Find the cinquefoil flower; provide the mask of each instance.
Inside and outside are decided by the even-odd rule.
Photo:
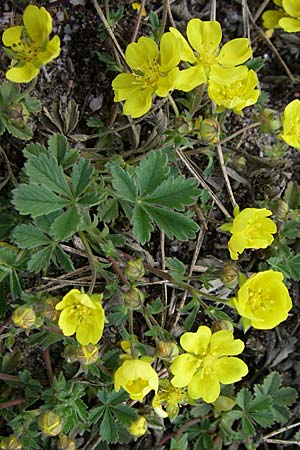
[[[247,107],[256,103],[259,96],[259,90],[255,89],[258,83],[258,79],[256,74],[253,70],[249,70],[244,66],[240,66],[229,69],[216,68],[211,71],[208,87],[208,95],[218,106],[233,110],[237,114],[241,114],[243,108]]]
[[[228,243],[228,247],[231,259],[237,260],[240,254],[246,249],[252,248],[253,249],[259,249],[268,247],[274,240],[273,234],[276,233],[277,229],[276,224],[267,216],[273,215],[271,211],[265,208],[260,209],[256,208],[247,208],[239,212],[238,207],[234,211],[234,221],[230,224],[225,224],[220,227],[223,231],[230,231],[232,235]]]
[[[193,66],[181,71],[176,80],[176,88],[186,92],[207,81],[210,75],[212,68],[216,67],[231,68],[242,64],[249,59],[252,53],[250,46],[249,38],[239,38],[229,41],[220,48],[220,44],[222,37],[222,31],[219,22],[215,21],[204,21],[197,18],[189,20],[186,32],[189,44],[180,32],[174,28],[170,28],[171,33],[181,42],[181,59],[191,64]]]
[[[104,327],[105,315],[101,304],[102,294],[93,294],[90,296],[81,292],[77,289],[72,289],[69,293],[64,296],[61,302],[56,305],[56,309],[62,311],[59,318],[58,324],[65,336],[70,336],[76,333],[76,339],[81,345],[96,344],[102,336]]]
[[[237,296],[233,301],[236,309],[241,316],[249,321],[249,324],[258,329],[269,329],[273,328],[283,321],[287,319],[288,313],[292,307],[292,302],[287,289],[283,282],[284,277],[282,273],[270,270],[252,275],[240,288]]]
[[[240,354],[244,348],[244,344],[240,339],[234,340],[232,331],[222,330],[212,334],[211,330],[206,326],[200,326],[196,332],[187,332],[181,336],[180,343],[183,348],[187,352],[176,357],[170,368],[174,376],[171,382],[175,387],[181,387],[188,386],[188,394],[193,399],[202,398],[205,402],[210,403],[214,402],[220,395],[220,383],[225,384],[230,384],[238,381],[249,372],[246,364],[238,358],[230,356]]]
[[[145,434],[147,430],[147,421],[145,417],[144,416],[140,416],[136,421],[132,422],[128,428],[129,433],[136,438],[138,438]]]
[[[52,19],[48,11],[43,7],[39,8],[33,4],[26,7],[23,16],[23,20],[24,26],[17,26],[11,27],[4,31],[2,38],[3,44],[7,47],[11,47],[5,51],[12,60],[12,67],[6,73],[6,78],[11,81],[19,83],[28,82],[35,78],[38,74],[42,66],[59,56],[60,52],[60,38],[56,35],[49,41],[49,36],[52,31]]]
[[[163,97],[167,96],[172,89],[174,89],[176,77],[179,71],[178,66],[180,59],[180,44],[172,33],[165,33],[161,39],[159,51],[157,44],[152,39],[145,37],[141,37],[137,43],[132,43],[128,45],[125,55],[127,63],[133,71],[132,73],[126,73],[120,74],[113,80],[112,85],[115,94],[114,101],[125,101],[123,109],[124,114],[130,115],[134,118],[140,117],[149,111],[151,107],[153,94]]]
[[[177,415],[179,411],[179,407],[180,403],[184,402],[186,396],[183,389],[175,387],[166,379],[162,379],[159,383],[159,389],[158,393],[154,395],[152,402],[152,406],[154,410],[157,415],[163,418],[169,417],[170,420],[173,420]]]
[[[131,399],[141,401],[153,389],[156,393],[158,389],[158,376],[156,372],[149,363],[140,359],[131,359],[129,360],[125,360],[115,373],[114,380],[114,389],[118,392],[122,386],[122,388],[129,393]]]
[[[280,134],[280,137],[289,145],[298,149],[300,149],[300,100],[296,99],[291,102],[286,106],[282,120],[283,129],[283,133]]]
[[[280,7],[278,10],[269,10],[265,12],[262,16],[263,22],[263,26],[267,28],[283,28],[287,32],[300,32],[300,0],[274,0],[274,3]]]

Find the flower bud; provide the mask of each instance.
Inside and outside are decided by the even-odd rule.
[[[234,157],[232,161],[233,168],[238,172],[243,172],[246,167],[246,158],[243,156],[238,156],[238,155]]]
[[[265,108],[260,115],[259,118],[260,124],[261,122],[260,128],[263,133],[273,133],[279,130],[280,126],[280,122],[276,116],[276,112],[274,110],[267,108]]]
[[[136,438],[138,438],[145,434],[147,430],[147,422],[145,418],[146,417],[140,416],[137,420],[131,423],[131,424],[128,428],[129,433]]]
[[[9,116],[13,124],[19,127],[23,128],[25,125],[27,121],[29,116],[29,112],[24,104],[19,103],[12,106],[11,107],[9,111]]]
[[[64,349],[63,356],[66,360],[69,363],[73,363],[77,361],[77,355],[78,347],[75,345],[73,345],[69,344],[71,345],[66,345]]]
[[[212,325],[212,332],[214,333],[223,330],[234,331],[234,327],[231,321],[227,320],[216,320]]]
[[[223,281],[224,286],[231,289],[235,287],[238,283],[239,271],[234,263],[229,263],[224,266],[221,276],[222,283]]]
[[[179,350],[177,344],[171,341],[164,342],[162,341],[158,343],[156,350],[157,356],[162,359],[171,360],[177,356],[178,356],[179,352]]]
[[[26,330],[30,329],[35,323],[36,321],[36,315],[32,307],[28,305],[23,305],[18,307],[14,310],[14,311],[12,315],[12,320],[14,324]]]
[[[61,434],[59,437],[58,449],[61,450],[76,450],[76,445],[75,440],[70,438],[66,435],[65,434]]]
[[[0,449],[3,450],[20,450],[23,448],[21,443],[19,439],[13,435],[11,436],[1,438],[0,443]]]
[[[230,411],[235,405],[236,403],[237,402],[229,397],[220,395],[217,399],[213,404],[216,410],[221,412],[224,411]]]
[[[43,434],[47,436],[56,436],[62,431],[62,427],[63,425],[61,417],[56,413],[52,411],[45,411],[39,416],[38,420],[38,424]]]
[[[277,204],[276,212],[275,213],[278,218],[283,219],[285,218],[289,210],[289,206],[285,201],[281,200],[279,200]]]
[[[200,133],[202,141],[206,144],[211,144],[217,142],[219,139],[219,125],[217,121],[213,119],[209,118],[210,119],[204,119],[200,124]]]
[[[144,296],[142,292],[137,288],[132,286],[128,292],[124,294],[124,302],[126,307],[133,310],[138,309],[143,305],[144,300]]]
[[[191,121],[188,121],[186,117],[182,116],[179,116],[175,121],[175,127],[176,131],[182,134],[186,134],[190,133],[193,129],[193,125]]]
[[[77,359],[81,364],[88,365],[95,363],[98,360],[99,356],[99,350],[97,346],[92,344],[87,344],[89,345],[81,345],[77,352]]]
[[[44,316],[49,320],[54,322],[58,320],[60,314],[58,310],[56,310],[55,306],[60,300],[61,299],[55,297],[53,298],[47,298],[44,304]]]
[[[139,259],[127,261],[128,262],[125,269],[125,273],[127,277],[128,277],[130,281],[136,281],[143,277],[145,272],[144,267],[142,261],[142,259],[138,258]]]

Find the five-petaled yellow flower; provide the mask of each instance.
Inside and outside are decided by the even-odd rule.
[[[24,26],[14,26],[5,30],[2,37],[3,44],[11,49],[7,49],[7,53],[12,59],[12,67],[6,73],[6,78],[11,81],[18,83],[29,82],[37,76],[42,66],[59,56],[60,52],[60,38],[56,35],[49,41],[49,36],[52,31],[52,19],[48,11],[43,7],[39,8],[33,4],[26,7],[23,16],[23,20]]]
[[[72,289],[69,293],[64,296],[61,302],[56,305],[56,309],[62,311],[59,318],[58,324],[65,336],[70,336],[76,333],[76,339],[81,345],[96,344],[102,336],[104,327],[105,315],[101,304],[102,294],[93,294],[90,296],[81,292],[77,289]]]
[[[277,230],[276,224],[272,220],[267,217],[273,214],[271,211],[265,208],[260,209],[256,208],[246,208],[240,212],[237,206],[234,211],[235,217],[232,223],[222,225],[220,228],[224,231],[230,231],[232,235],[228,243],[228,247],[231,259],[237,260],[240,254],[246,249],[252,248],[253,249],[263,249],[271,245],[274,239],[273,235]]]
[[[157,44],[151,39],[147,37],[142,37],[136,42],[129,44],[125,52],[126,61],[133,71],[132,73],[124,73],[120,74],[113,80],[112,85],[115,94],[114,101],[125,101],[123,111],[125,115],[130,115],[134,118],[140,117],[150,110],[152,103],[152,97],[154,93],[161,97],[166,97],[173,88],[174,90],[176,77],[179,71],[178,66],[180,59],[180,44],[172,33],[165,33],[161,39],[159,51]]]
[[[173,420],[177,415],[179,411],[179,407],[180,403],[184,402],[186,396],[182,388],[175,387],[166,379],[161,379],[159,385],[159,389],[158,393],[154,395],[152,402],[152,406],[156,414],[160,417],[164,418],[169,417],[170,420]]]
[[[144,416],[140,416],[138,419],[131,423],[129,427],[128,428],[129,433],[136,438],[138,438],[145,434],[147,430],[147,421],[145,417]]]
[[[265,12],[262,16],[263,21],[263,25],[267,28],[275,28],[279,27],[284,29],[287,32],[300,32],[300,0],[274,0],[275,4],[281,7],[280,9],[276,10],[269,10]]]
[[[181,387],[188,386],[188,393],[192,399],[202,398],[205,402],[210,403],[214,402],[220,395],[220,383],[225,384],[230,384],[238,381],[248,373],[248,367],[241,359],[231,356],[240,354],[244,348],[244,344],[241,340],[233,338],[233,332],[226,330],[222,330],[212,334],[211,330],[206,326],[200,326],[196,333],[188,332],[182,335],[180,341],[181,345],[187,352],[176,357],[171,366],[170,369],[174,376],[171,382],[175,387]]]
[[[289,103],[284,110],[284,114],[282,119],[283,131],[280,136],[287,144],[300,150],[300,100],[296,99]]]
[[[242,64],[249,59],[252,53],[250,46],[249,38],[237,38],[225,43],[221,49],[219,48],[222,37],[222,30],[219,22],[215,21],[204,21],[197,18],[189,20],[186,32],[189,44],[180,32],[176,29],[171,27],[170,30],[181,43],[181,59],[191,64],[193,66],[180,71],[176,81],[176,88],[186,92],[207,81],[213,68],[217,67],[221,67],[229,69]]]
[[[131,359],[129,360],[125,360],[115,373],[114,380],[114,389],[118,392],[122,386],[122,388],[129,393],[131,399],[141,401],[153,389],[156,393],[158,389],[158,376],[156,372],[149,363],[140,359]]]
[[[233,110],[236,114],[241,114],[243,108],[247,107],[256,103],[259,96],[259,90],[255,89],[258,83],[258,79],[256,73],[252,70],[248,70],[246,66],[240,66],[229,69],[215,68],[210,75],[208,87],[208,95],[218,106]]]
[[[233,299],[234,305],[238,312],[249,324],[258,329],[269,329],[273,328],[283,321],[287,319],[288,313],[292,307],[292,302],[288,291],[283,282],[284,277],[282,273],[271,270],[267,270],[253,275],[242,285],[238,292],[237,297]]]

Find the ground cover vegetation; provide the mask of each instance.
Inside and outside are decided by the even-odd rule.
[[[95,450],[139,448],[181,450],[289,449],[300,447],[298,394],[300,370],[298,333],[300,262],[300,206],[299,165],[300,135],[299,62],[300,0],[279,0],[260,2],[190,2],[165,0],[161,2],[36,1],[4,1],[2,8],[2,51],[0,97],[0,176],[0,448],[4,450],[36,449]],[[74,78],[63,75],[66,64]],[[83,39],[82,30],[88,30],[88,43]],[[286,89],[277,89],[282,79]]]

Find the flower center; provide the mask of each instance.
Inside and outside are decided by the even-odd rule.
[[[23,39],[19,41],[12,44],[12,48],[15,53],[15,59],[19,61],[26,62],[32,61],[32,60],[36,59],[38,53],[38,49],[37,49],[32,41],[28,39]]]
[[[83,319],[88,325],[92,325],[92,322],[93,310],[90,308],[81,304],[76,304],[71,306],[70,307],[70,315],[72,316],[73,320],[80,323]]]
[[[197,55],[197,59],[202,66],[203,64],[206,74],[207,75],[208,75],[210,71],[211,67],[217,63],[215,51],[210,51],[204,48],[202,53]]]
[[[143,84],[144,89],[145,88],[150,86],[154,88],[158,81],[160,77],[160,70],[157,60],[150,60],[152,61],[148,61],[148,66],[146,69],[145,67],[138,69],[137,70],[139,74],[135,74],[138,84]]]
[[[127,383],[127,386],[126,386],[128,390],[131,394],[137,394],[144,391],[143,390],[148,386],[148,381],[141,378],[138,378],[134,380]]]
[[[252,313],[254,313],[258,310],[263,310],[264,312],[270,310],[270,304],[271,302],[269,289],[268,288],[262,289],[263,288],[259,288],[255,290],[256,291],[250,289],[248,299]]]

